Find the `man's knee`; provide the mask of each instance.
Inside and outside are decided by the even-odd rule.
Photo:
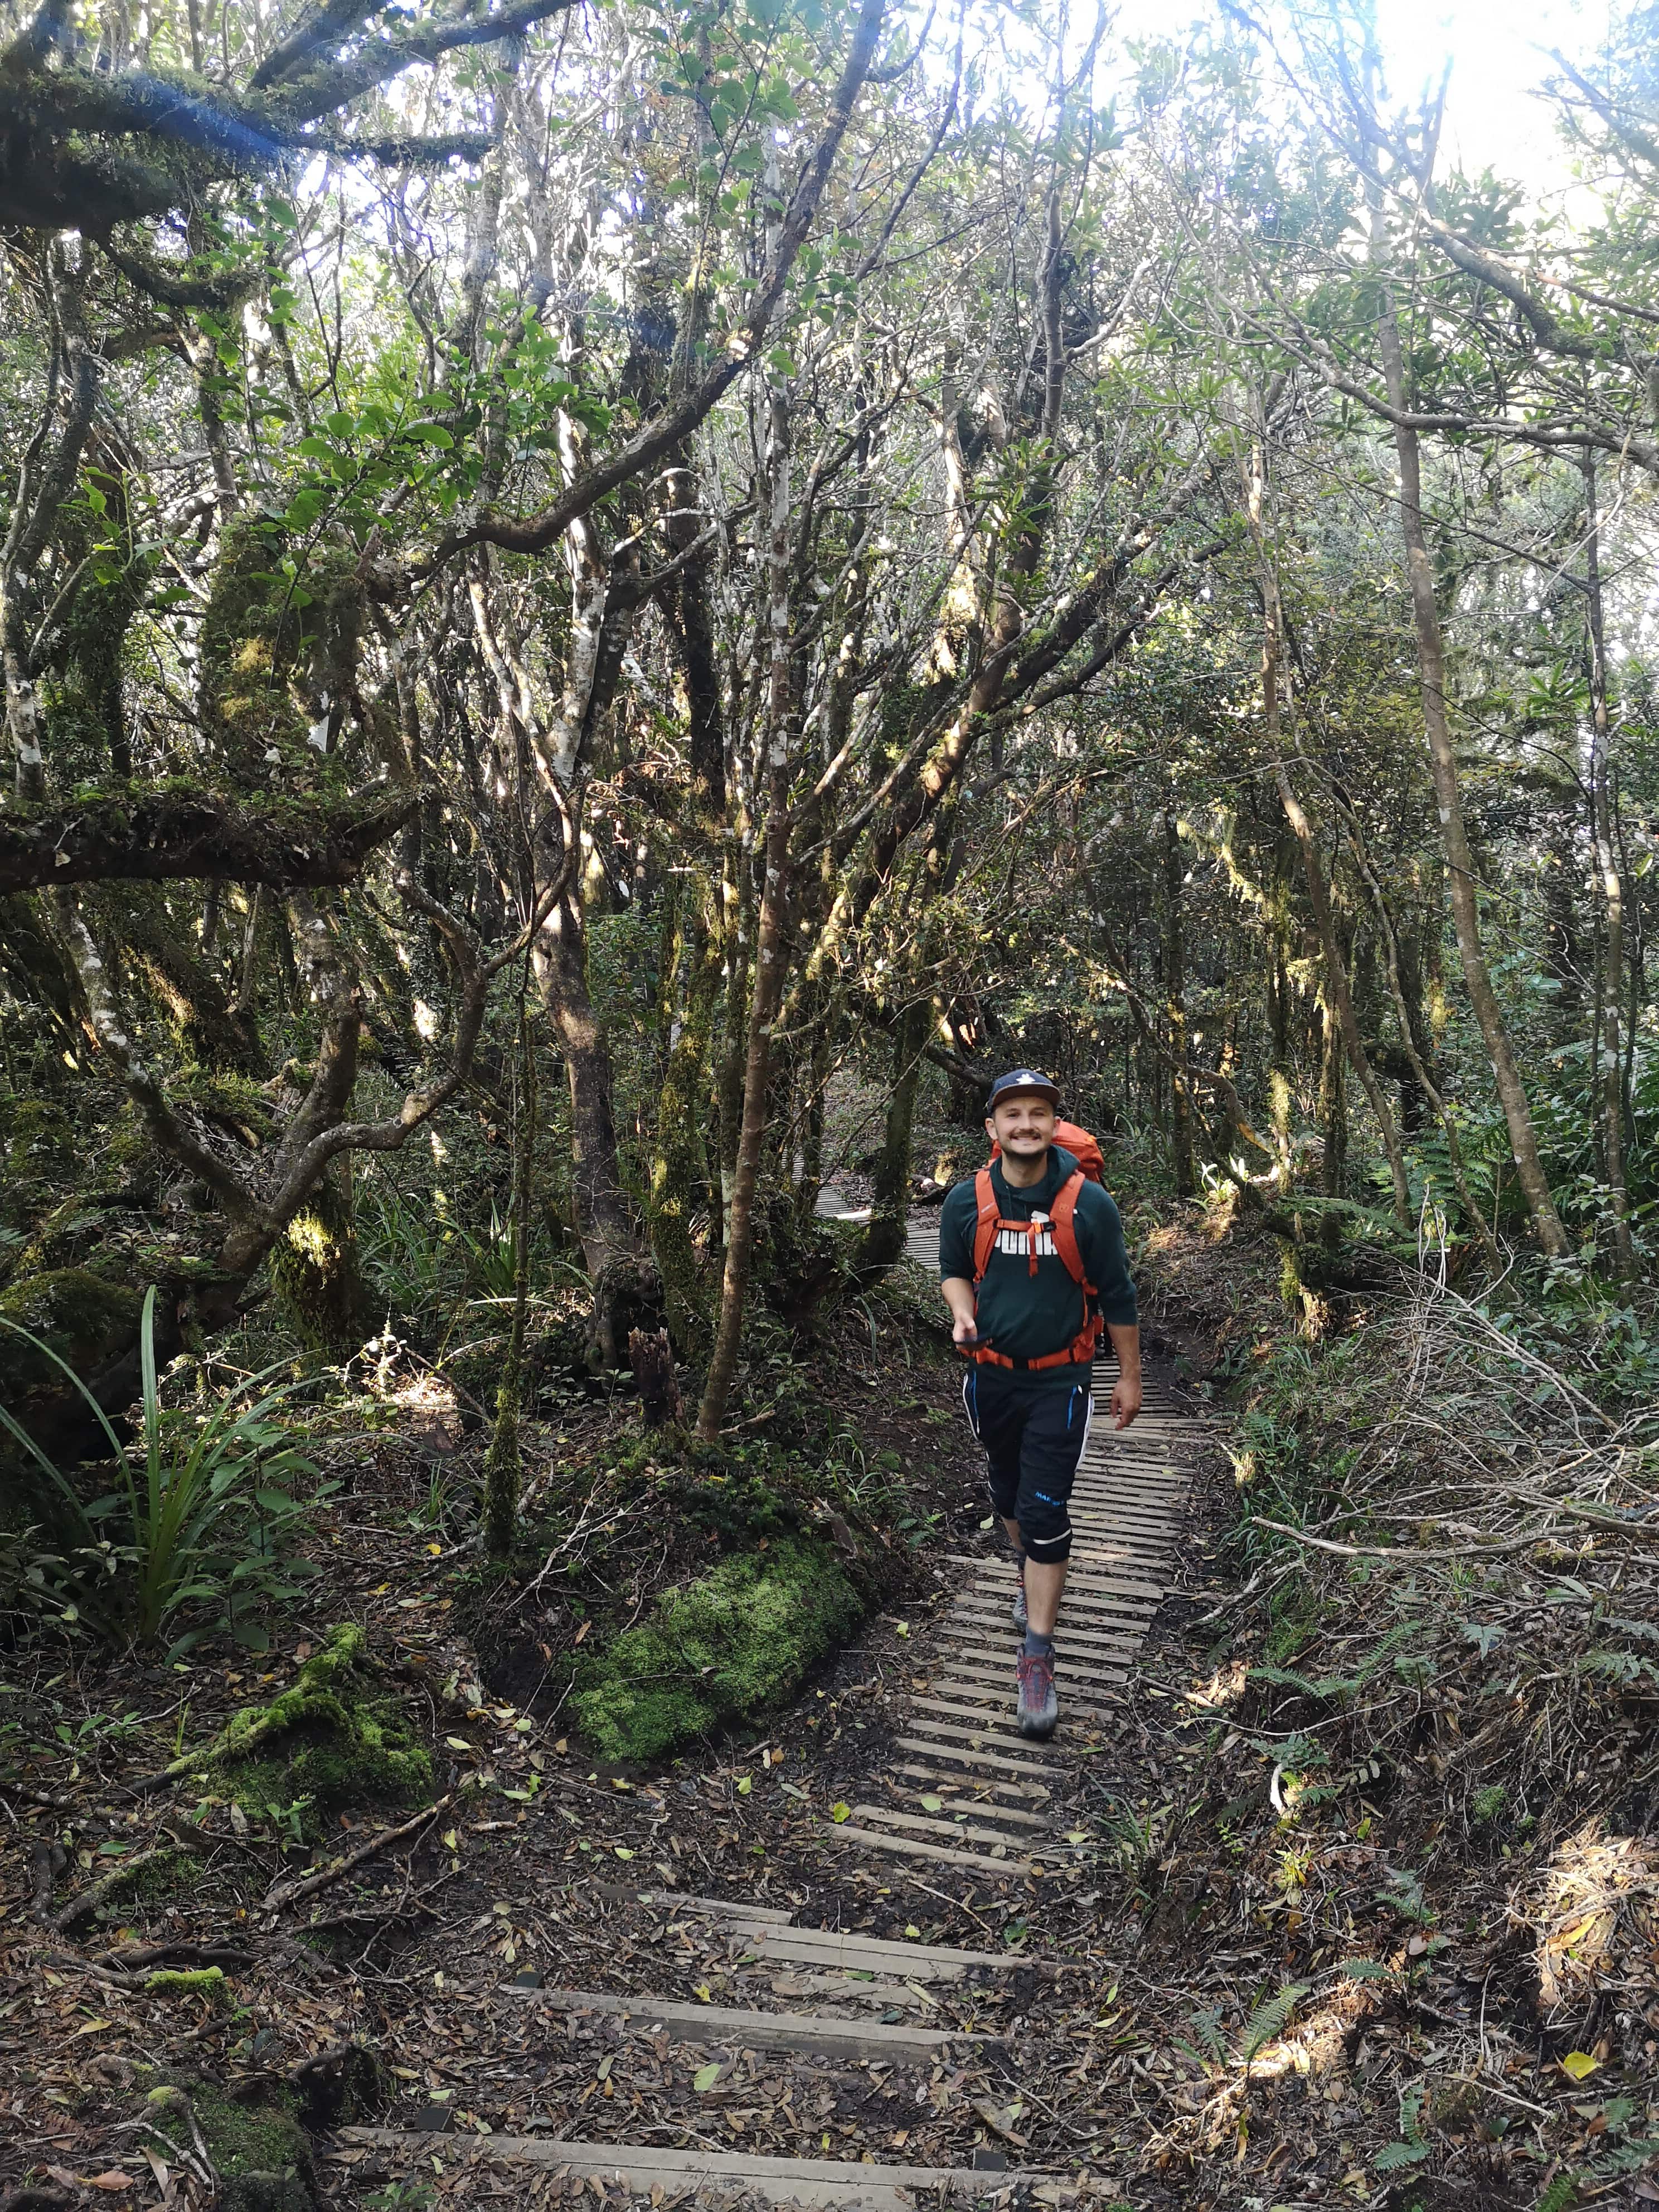
[[[1022,1538],[1028,1558],[1038,1565],[1060,1565],[1069,1558],[1073,1540],[1067,1498],[1030,1488],[1020,1500],[1018,1517]]]

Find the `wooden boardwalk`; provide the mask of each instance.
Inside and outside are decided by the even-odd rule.
[[[1090,1739],[1109,1718],[1173,1571],[1192,1461],[1210,1425],[1184,1413],[1169,1389],[1154,1385],[1133,1429],[1115,1433],[1105,1412],[1116,1368],[1109,1358],[1094,1366],[1095,1413],[1073,1493],[1072,1570],[1056,1640],[1060,1725],[1046,1744],[1022,1740],[1014,1717],[1013,1573],[1005,1558],[950,1553],[938,1563],[954,1574],[955,1600],[916,1644],[911,1695],[865,1795],[843,1821],[822,1823],[826,1840],[933,1883],[1008,1880],[1040,1872],[1065,1849],[1056,1832]],[[984,1952],[799,1924],[793,1913],[729,1899],[641,1892],[641,1905],[662,1911],[681,1955],[682,1986],[657,1996],[516,1985],[497,1992],[503,2007],[534,2004],[616,2034],[648,2036],[693,2067],[762,2051],[806,2069],[837,2060],[875,2067],[945,2063],[988,2039],[939,2025],[939,2005],[959,1990],[973,1994],[975,2029],[1009,1977],[1034,1963],[1030,1952]],[[1054,2203],[1066,2177],[1032,2170],[994,2172],[829,2157],[787,2158],[719,2148],[696,2135],[683,2147],[529,2136],[447,2136],[360,2126],[340,2131],[345,2144],[371,2148],[407,2174],[427,2177],[440,2150],[447,2202],[501,2202],[558,2176],[562,2195],[617,2191],[638,2204],[750,2203],[899,2212],[918,2202],[969,2203],[1023,2187]],[[700,1960],[720,1967],[747,2004],[691,2002]],[[912,1217],[908,1256],[936,1272],[938,1212]],[[778,2010],[778,1993],[811,1998],[808,2009]],[[826,1192],[819,1211],[858,1218]]]

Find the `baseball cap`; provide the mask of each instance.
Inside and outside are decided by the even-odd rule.
[[[1044,1074],[1028,1067],[1020,1067],[1004,1073],[993,1083],[988,1097],[988,1111],[993,1111],[1002,1100],[1018,1096],[1032,1095],[1042,1097],[1051,1104],[1057,1107],[1060,1094],[1055,1084]]]

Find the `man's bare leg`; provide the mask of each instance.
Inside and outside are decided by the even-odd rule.
[[[1067,1573],[1066,1562],[1041,1563],[1027,1557],[1024,1577],[1030,1633],[1050,1639],[1054,1638]]]

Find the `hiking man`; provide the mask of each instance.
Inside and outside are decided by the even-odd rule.
[[[1091,1366],[1103,1321],[1119,1362],[1110,1406],[1120,1431],[1133,1421],[1142,1405],[1137,1303],[1117,1207],[1102,1185],[1085,1177],[1076,1157],[1054,1140],[1059,1091],[1043,1074],[1022,1067],[1000,1076],[991,1087],[986,1129],[995,1148],[990,1166],[951,1188],[940,1213],[940,1285],[954,1321],[954,1340],[969,1361],[962,1394],[970,1425],[987,1452],[992,1504],[1003,1522],[1019,1575],[1012,1620],[1025,1638],[1018,1663],[1018,1714],[1021,1735],[1046,1739],[1058,1722],[1054,1639],[1073,1537],[1067,1504],[1091,1417]]]

